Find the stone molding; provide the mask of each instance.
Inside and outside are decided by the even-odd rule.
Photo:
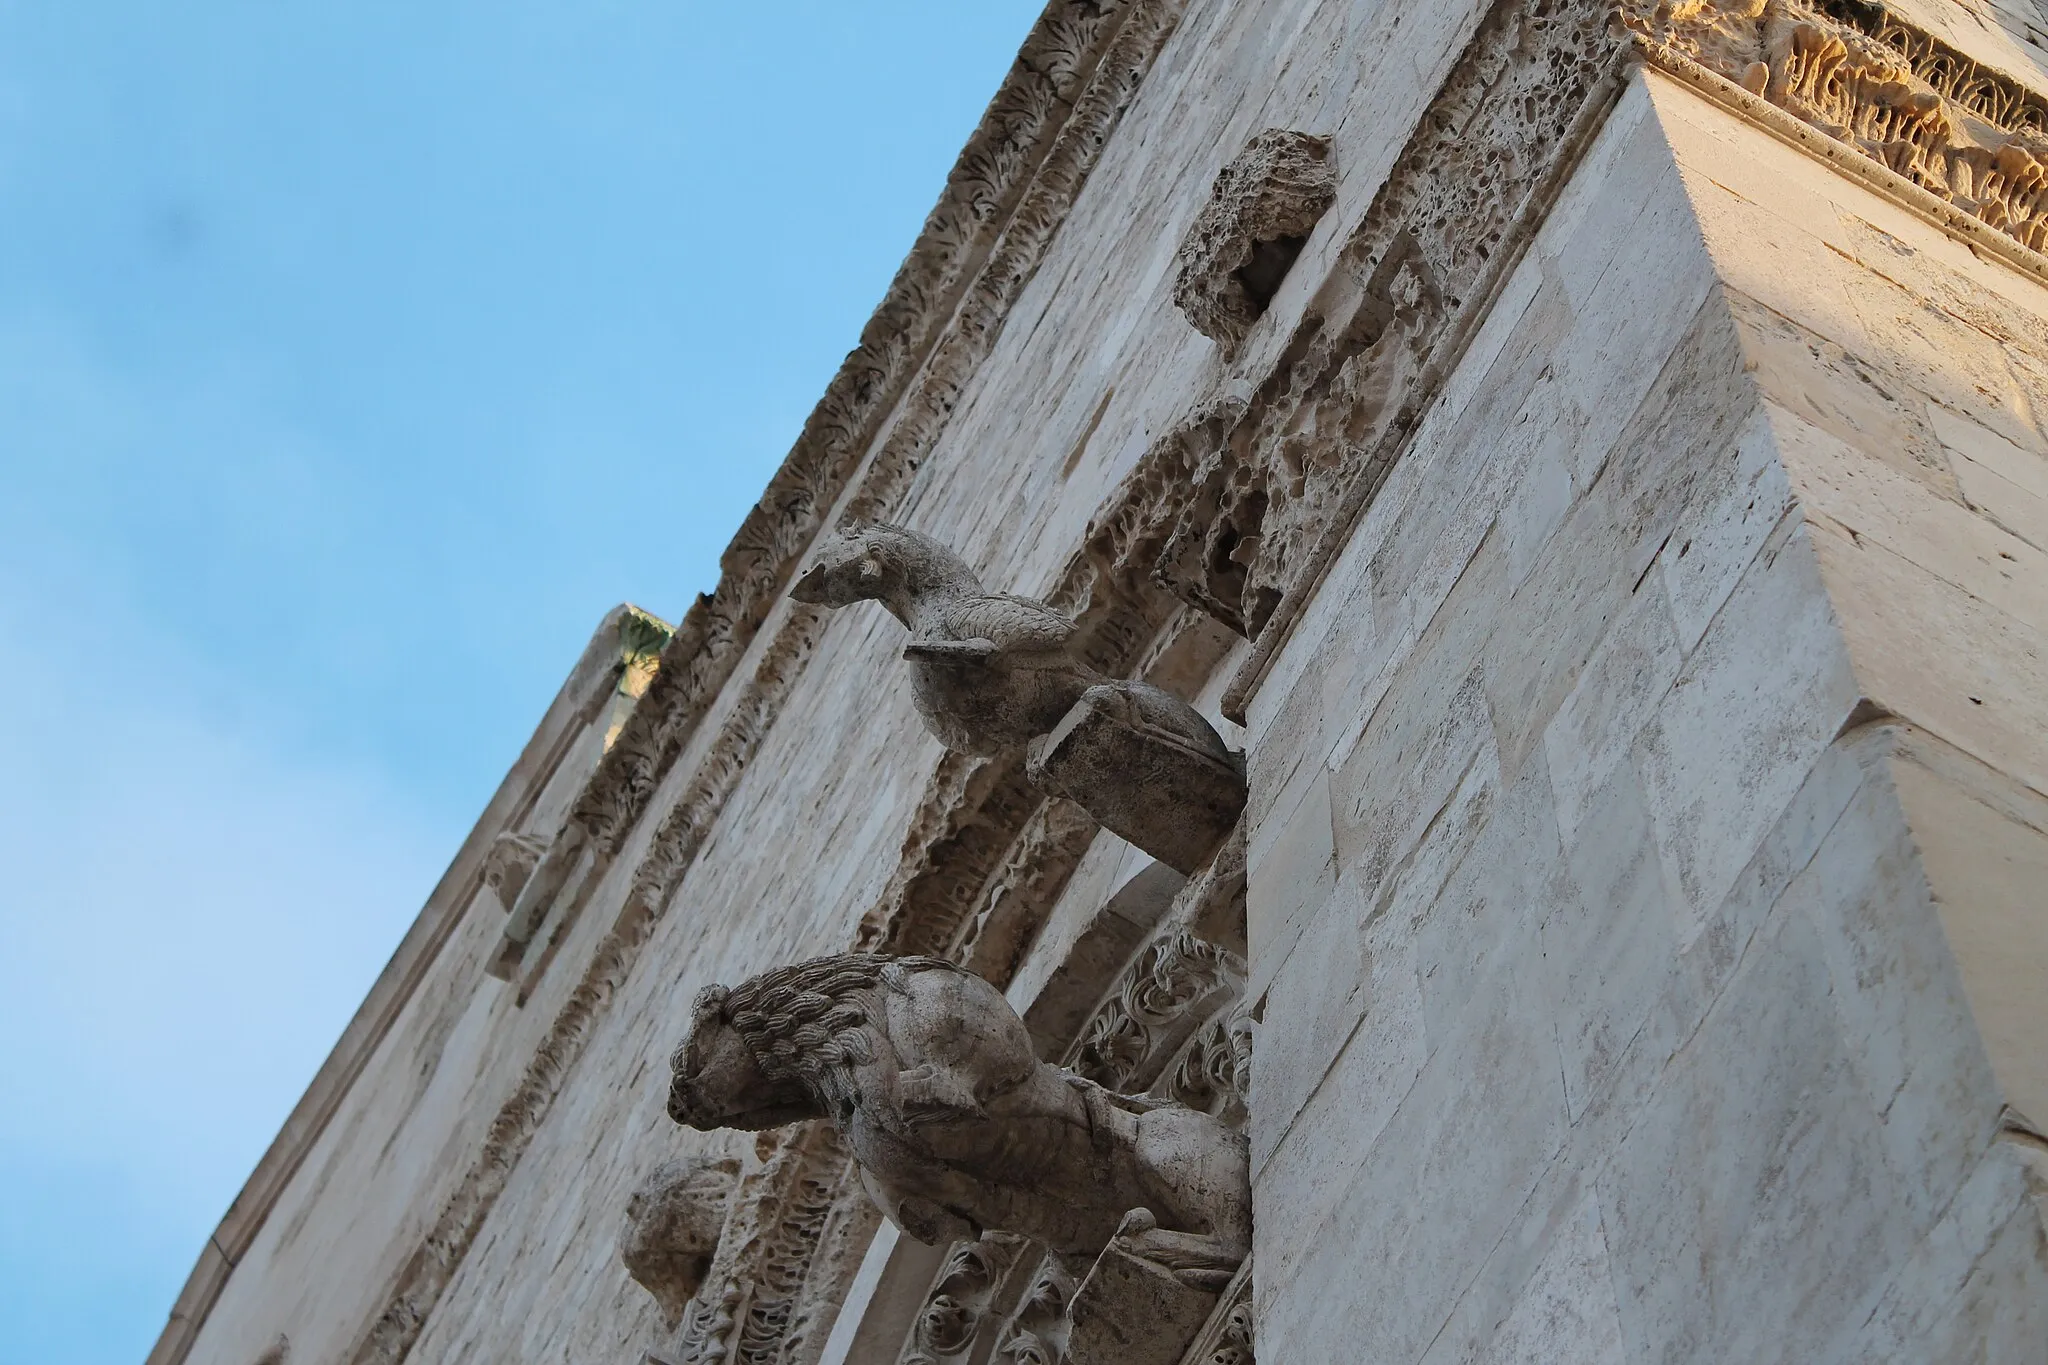
[[[1691,0],[1687,3],[1631,6],[1620,18],[1653,62],[1688,61],[1718,75],[2037,252],[2048,242],[2048,99],[1968,58],[1940,40],[1901,22],[1880,5],[1842,0]]]

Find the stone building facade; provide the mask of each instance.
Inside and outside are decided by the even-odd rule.
[[[887,297],[724,558],[721,582],[673,627],[627,608],[608,618],[327,1064],[202,1253],[152,1364],[1227,1362],[2048,1362],[2048,131],[2048,16],[2007,0],[1053,0],[974,135]],[[815,1119],[744,1132],[672,1122],[671,1051],[713,1037],[761,972],[848,951],[946,959],[1002,992],[913,1036],[876,967],[856,1041],[786,1029]],[[1059,639],[1028,676],[1089,687],[1063,716],[991,743],[931,682],[1015,662],[1002,626],[899,625],[879,608],[790,593],[843,528],[877,521],[929,536]],[[1012,1227],[974,1212],[1047,1131],[1016,1117],[1025,1072],[1086,1109],[1095,1157],[1186,1192],[1200,1230],[1249,1212],[1249,1248],[1218,1232],[1177,1263],[1146,1220],[1072,1201],[1116,1235],[1049,1254],[1039,1178],[1005,1189]],[[981,1181],[927,1222],[884,1130]],[[1038,1061],[1003,1078],[945,1052],[1021,1026]],[[1238,759],[1195,752],[1142,683],[1189,700]],[[926,1098],[850,1082],[892,1046]],[[1173,1184],[1186,1149],[1213,1181]]]

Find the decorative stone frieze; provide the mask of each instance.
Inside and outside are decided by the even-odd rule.
[[[1042,1257],[1011,1321],[1005,1326],[994,1351],[994,1358],[1008,1365],[1059,1365],[1066,1359],[1071,1303],[1076,1284],[1073,1276],[1057,1257]]]
[[[933,735],[954,752],[988,756],[1026,747],[1029,777],[1042,788],[1077,802],[1106,827],[1185,873],[1200,865],[1234,824],[1246,798],[1241,760],[1188,703],[1148,681],[1108,679],[1076,649],[1077,626],[1069,616],[1038,600],[988,592],[958,555],[923,534],[883,523],[853,523],[827,541],[791,591],[798,602],[837,609],[868,600],[881,603],[912,633],[905,648],[917,710]]]
[[[1117,1091],[1145,1081],[1194,1036],[1219,1003],[1242,992],[1245,963],[1236,955],[1176,925],[1148,944],[1126,971],[1113,994],[1089,1021],[1069,1063],[1076,1073]],[[1226,1034],[1223,1051],[1230,1056]]]
[[[930,1245],[998,1230],[1024,1235],[1062,1255],[1097,1255],[1114,1239],[1124,1252],[1199,1287],[1237,1267],[1249,1246],[1249,1184],[1244,1138],[1205,1114],[1125,1096],[1038,1060],[1023,1022],[999,992],[976,976],[940,959],[844,954],[766,971],[735,988],[709,987],[697,997],[690,1033],[674,1058],[669,1113],[694,1128],[758,1130],[822,1116],[839,1129],[885,1215],[909,1235]]]
[[[1336,179],[1327,139],[1292,130],[1274,129],[1260,133],[1221,171],[1178,252],[1173,301],[1196,329],[1228,348],[1235,346],[1262,314],[1314,228],[1335,198]]]
[[[1008,1275],[1029,1246],[1027,1239],[1008,1233],[987,1233],[973,1241],[957,1243],[950,1251],[935,1286],[913,1323],[902,1359],[912,1365],[946,1365],[968,1359],[979,1335],[1000,1310],[1000,1291]]]
[[[629,1274],[658,1301],[667,1324],[676,1326],[707,1275],[724,1225],[741,1164],[732,1159],[699,1157],[670,1160],[655,1168],[629,1198],[619,1246],[621,1259]]]
[[[1623,11],[1623,22],[1660,64],[1693,63],[1742,87],[2034,251],[2048,244],[2048,100],[1899,20],[1881,5],[1844,0],[1698,0],[1650,5],[1639,1]]]

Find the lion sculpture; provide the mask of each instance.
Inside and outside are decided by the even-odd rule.
[[[1061,1255],[1094,1256],[1112,1242],[1202,1288],[1220,1288],[1249,1249],[1248,1159],[1242,1137],[1205,1113],[1114,1093],[1037,1058],[1023,1023],[1001,994],[979,977],[941,959],[851,953],[770,969],[735,987],[709,986],[695,999],[691,1032],[674,1056],[668,1114],[690,1128],[759,1130],[814,1118],[828,1119],[844,1137],[878,1206],[906,1234],[931,1245],[998,1230],[1030,1236]]]

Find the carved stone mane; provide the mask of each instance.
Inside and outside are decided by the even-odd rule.
[[[911,973],[927,970],[963,971],[954,964],[938,958],[849,953],[769,969],[735,987],[709,986],[698,993],[692,1011],[700,1018],[713,1011],[737,1032],[769,1080],[796,1082],[823,1105],[834,1072],[875,1060],[876,992],[888,986],[901,990]],[[673,1062],[680,1068],[683,1056],[679,1050]]]

